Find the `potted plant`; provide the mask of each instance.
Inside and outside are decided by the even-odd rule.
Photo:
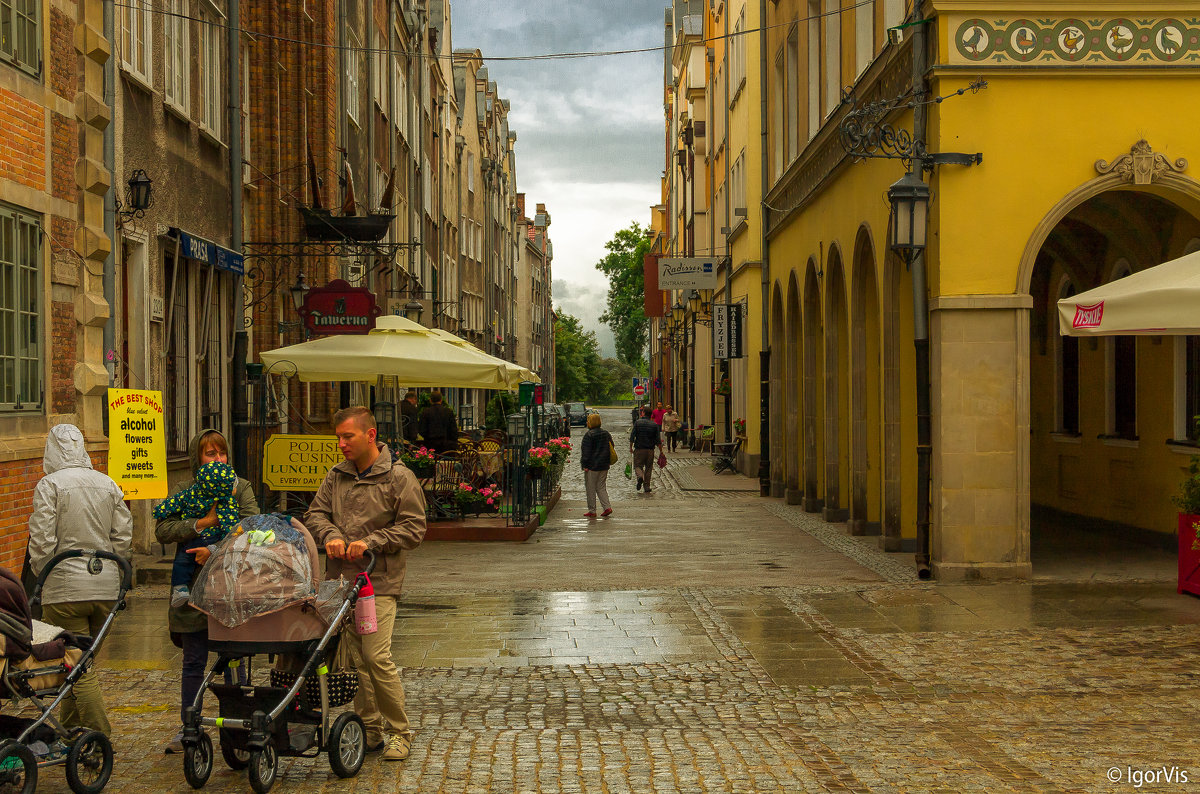
[[[421,447],[410,452],[402,453],[402,462],[419,478],[423,479],[433,477],[436,471],[436,452],[426,447]]]
[[[534,447],[529,450],[528,457],[528,479],[541,479],[547,466],[549,466],[552,460],[552,453],[547,447]]]
[[[1173,501],[1180,511],[1178,518],[1179,565],[1178,592],[1186,592],[1200,596],[1200,454],[1192,455],[1188,468],[1187,476],[1181,485],[1180,491]],[[1196,417],[1197,425],[1200,428],[1200,417]]]
[[[740,437],[745,437],[746,431],[746,422],[744,418],[739,418],[734,421],[735,434]]]
[[[729,378],[723,378],[719,385],[712,390],[715,395],[727,396],[731,394],[731,387]]]
[[[503,492],[500,488],[493,486],[485,486],[477,490],[483,500],[479,508],[479,512],[498,512],[501,500],[503,496]]]
[[[454,493],[454,500],[460,511],[463,515],[471,513],[477,514],[480,510],[484,502],[485,497],[483,497],[480,491],[469,484],[464,482],[459,484]]]
[[[558,464],[564,462],[568,456],[571,448],[570,439],[563,437],[549,439],[546,443],[546,448],[550,450],[553,464]]]

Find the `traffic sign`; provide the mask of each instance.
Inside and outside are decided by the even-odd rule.
[[[633,388],[633,394],[638,397],[641,397],[645,395],[645,386],[639,384]]]

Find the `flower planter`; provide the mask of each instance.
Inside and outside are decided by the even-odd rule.
[[[542,480],[545,470],[544,468],[529,468],[527,471],[527,477],[531,480]]]
[[[409,466],[409,468],[417,478],[424,479],[429,478],[434,476],[436,469],[435,465],[423,464],[425,465],[416,464]]]
[[[1200,596],[1200,541],[1197,537],[1197,529],[1200,525],[1200,515],[1179,513],[1178,518],[1178,541],[1179,545],[1178,562],[1179,568],[1177,592]]]

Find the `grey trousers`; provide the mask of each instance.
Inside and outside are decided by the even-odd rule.
[[[588,470],[584,471],[586,497],[589,512],[595,513],[598,495],[600,504],[605,510],[612,509],[606,485],[609,469],[603,470]]]
[[[655,448],[649,449],[635,449],[633,455],[633,465],[635,477],[643,478],[643,487],[648,489],[650,485],[651,475],[654,467],[655,455]]]

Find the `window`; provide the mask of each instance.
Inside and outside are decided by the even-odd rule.
[[[165,66],[164,95],[166,102],[180,112],[187,115],[189,111],[190,101],[190,32],[188,16],[189,12],[188,0],[165,0],[168,13],[164,15],[164,62]]]
[[[407,82],[399,56],[394,54],[392,61],[394,80],[392,102],[393,107],[392,112],[393,121],[403,138],[408,138],[408,107]]]
[[[1180,339],[1179,343],[1184,355],[1183,423],[1184,424],[1182,437],[1192,441],[1200,441],[1200,391],[1200,336],[1187,336]]]
[[[242,45],[242,51],[241,68],[242,72],[241,117],[243,140],[243,183],[251,183],[251,167],[249,163],[251,152],[250,95],[250,57],[248,45]]]
[[[730,61],[730,73],[731,81],[730,90],[731,104],[735,101],[745,81],[746,73],[746,62],[745,37],[743,33],[745,12],[744,8],[740,13],[737,21],[732,31],[729,43]]]
[[[782,46],[775,57],[774,84],[772,95],[774,115],[773,122],[773,172],[777,180],[782,175],[784,164],[785,141],[787,136],[786,122],[787,84],[785,69],[785,52]]]
[[[1136,419],[1137,363],[1136,348],[1137,338],[1133,336],[1116,336],[1108,338],[1106,352],[1108,389],[1107,412],[1107,436],[1132,440],[1137,440],[1137,423]],[[1114,268],[1111,282],[1130,274],[1131,266],[1122,259]]]
[[[150,0],[128,0],[128,4],[124,6],[122,16],[122,29],[120,35],[121,63],[125,70],[150,86],[152,76],[152,46],[151,25],[152,13]]]
[[[824,116],[828,117],[839,104],[841,95],[841,75],[840,71],[841,57],[840,47],[841,29],[841,15],[839,11],[839,0],[825,0],[824,6],[825,12],[824,20],[825,36],[824,63],[825,91],[823,108]]]
[[[855,20],[855,49],[856,77],[862,74],[870,64],[874,54],[874,10],[873,3],[865,5],[859,4],[854,8]]]
[[[222,139],[223,123],[222,103],[223,70],[222,45],[223,33],[222,20],[208,9],[202,9],[200,30],[201,34],[200,73],[201,108],[200,126],[218,140]]]
[[[348,46],[345,52],[345,62],[344,66],[346,75],[345,94],[345,107],[348,116],[353,123],[359,125],[360,112],[359,79],[361,64],[361,48],[359,40],[353,31],[348,31]]]
[[[467,159],[467,176],[468,192],[475,192],[475,158],[473,153],[468,152]]]
[[[40,306],[41,284],[40,252],[41,246],[41,224],[38,217],[0,204],[0,411],[31,410],[41,409],[43,401],[43,379],[41,361],[42,314]]]
[[[33,75],[39,75],[41,71],[41,0],[0,0],[0,58],[22,70]]]
[[[785,91],[787,114],[787,158],[789,163],[799,155],[798,125],[798,28],[794,27],[790,31],[787,41],[786,70],[786,82]]]
[[[1057,392],[1057,412],[1056,431],[1063,434],[1078,435],[1080,430],[1079,417],[1079,338],[1054,333],[1052,337],[1056,340],[1057,368],[1058,375]],[[1075,286],[1067,280],[1059,291],[1059,300],[1068,298],[1076,293]],[[1057,322],[1057,314],[1052,315]]]
[[[808,137],[810,141],[819,130],[821,121],[820,110],[820,67],[821,63],[820,54],[820,9],[819,0],[808,0],[808,59],[807,89],[808,97]]]
[[[905,0],[884,0],[884,26],[888,29],[893,28],[899,25],[904,21],[905,15]]]

